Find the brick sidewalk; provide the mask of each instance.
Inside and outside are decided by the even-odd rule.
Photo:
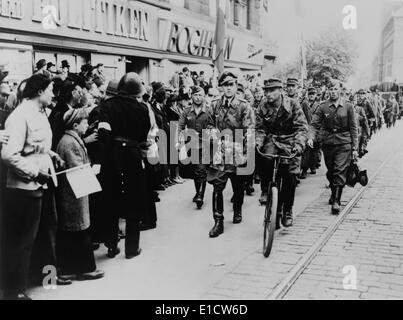
[[[323,248],[287,294],[285,299],[403,299],[403,211],[402,207],[403,199],[403,167],[401,162],[403,158],[403,149],[401,148],[394,157],[383,169],[374,182],[364,194],[362,198],[343,222],[330,240]],[[357,289],[345,290],[343,286],[343,278],[347,275],[342,272],[344,266],[353,266],[357,272]]]
[[[403,284],[403,279],[396,275],[402,272],[403,268],[399,261],[403,257],[403,253],[398,254],[401,248],[396,246],[402,241],[393,241],[394,237],[403,236],[403,218],[399,224],[399,204],[402,197],[399,193],[403,186],[401,167],[394,176],[390,171],[402,158],[401,150],[399,150],[400,157],[396,157],[382,173],[382,178],[377,179],[355,211],[340,227],[326,246],[328,255],[320,254],[297,282],[286,298],[292,299],[307,298],[366,298],[388,296],[398,298],[398,289],[403,290],[397,283]],[[288,230],[283,230],[277,234],[271,255],[267,260],[263,258],[260,248],[252,253],[222,279],[201,298],[206,299],[266,299],[304,255],[336,219],[330,212],[330,208],[327,204],[330,191],[326,190],[295,219],[294,226]],[[397,127],[391,130],[384,129],[371,141],[370,154],[359,164],[367,170],[370,177],[385,160],[387,155],[396,152],[396,146],[403,147],[400,138],[403,133],[403,125],[399,122]],[[351,257],[362,258],[358,276],[361,279],[357,288],[367,291],[344,291],[342,284],[344,275],[341,268],[346,265],[358,265],[357,260],[342,259],[345,252]],[[343,205],[350,201],[361,187],[354,188],[346,188],[343,197]],[[372,220],[365,221],[369,207]],[[358,238],[356,247],[347,242]],[[385,278],[389,281],[388,285],[382,284]],[[331,291],[328,297],[323,294]],[[389,179],[383,177],[389,173]],[[378,235],[373,237],[374,230]],[[395,284],[389,283],[395,279]],[[378,199],[374,204],[373,198]],[[387,213],[385,218],[385,208]]]

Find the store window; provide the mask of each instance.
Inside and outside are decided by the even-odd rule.
[[[7,79],[10,83],[18,83],[32,75],[32,46],[15,45],[7,44],[2,45],[0,42],[0,65],[4,67],[5,70],[9,72]]]

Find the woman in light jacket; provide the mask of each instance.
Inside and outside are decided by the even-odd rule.
[[[41,214],[43,195],[48,183],[55,180],[54,168],[52,160],[60,164],[60,158],[51,151],[52,133],[44,108],[52,102],[53,94],[53,84],[50,79],[43,75],[35,75],[27,80],[22,102],[13,112],[6,121],[5,129],[9,135],[8,143],[2,147],[1,156],[8,169],[7,178],[7,187],[5,193],[5,208],[2,234],[3,238],[4,280],[4,294],[6,299],[30,299],[25,293],[27,281],[31,251],[37,235]]]

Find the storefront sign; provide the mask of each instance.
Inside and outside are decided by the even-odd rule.
[[[36,22],[42,22],[44,18],[43,12],[43,8],[50,5],[56,7],[57,13],[54,19],[57,25],[67,25],[68,28],[86,31],[94,31],[97,33],[148,41],[150,36],[149,13],[143,9],[139,9],[127,2],[120,3],[115,1],[107,0],[70,0],[66,1],[58,0],[34,0],[34,10],[32,20]]]
[[[27,32],[47,34],[52,34],[53,36],[79,39],[119,45],[134,46],[156,49],[158,48],[158,38],[152,34],[157,34],[157,18],[158,8],[140,1],[114,0],[0,0],[0,27]]]
[[[187,26],[169,21],[160,20],[160,28],[163,24],[162,31],[166,33],[162,37],[162,49],[166,51],[185,54],[202,57],[207,57],[211,58],[215,57],[214,36],[214,32],[203,29]],[[228,37],[225,40],[225,52],[224,50],[225,59],[231,59],[231,55],[234,42],[234,38]]]

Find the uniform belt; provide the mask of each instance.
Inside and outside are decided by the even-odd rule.
[[[139,147],[139,143],[135,140],[127,139],[129,138],[119,137],[115,137],[114,140],[116,142],[123,147]]]
[[[325,131],[327,131],[329,133],[341,133],[350,132],[350,130],[346,129],[325,129]]]

